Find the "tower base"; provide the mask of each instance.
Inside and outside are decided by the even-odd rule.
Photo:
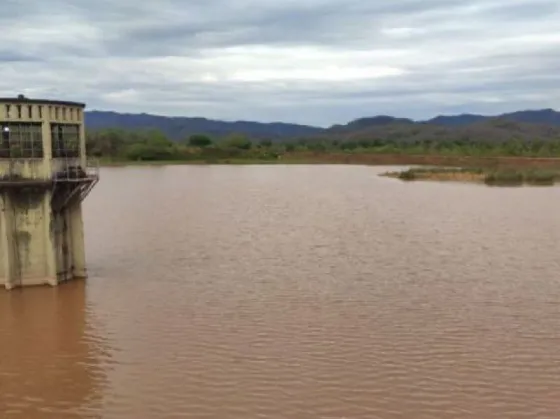
[[[81,202],[78,195],[73,199],[65,200],[64,196],[75,188],[80,188],[78,184],[72,187],[57,189],[52,184],[24,185],[0,189],[0,284],[8,290],[19,287],[46,285],[53,286],[69,280],[88,278],[85,263],[84,241]],[[62,206],[57,206],[52,203],[64,201]]]

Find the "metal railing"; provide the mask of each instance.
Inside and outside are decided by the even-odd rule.
[[[99,159],[90,158],[86,158],[86,172],[89,178],[90,177],[94,177],[98,179],[99,179],[100,175],[100,163]]]
[[[82,181],[87,179],[92,180],[99,180],[99,161],[96,159],[87,159],[85,167],[82,164],[82,160],[79,158],[56,158],[52,160],[52,177],[55,182],[68,181]]]
[[[87,159],[84,167],[80,158],[65,158],[63,159],[53,159],[53,186],[51,204],[54,211],[61,211],[66,207],[76,202],[82,202],[92,190],[99,180],[99,161],[96,159]]]

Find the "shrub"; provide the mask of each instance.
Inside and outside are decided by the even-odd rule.
[[[501,169],[503,170],[498,170],[488,173],[485,178],[485,183],[493,185],[518,185],[523,184],[524,178],[523,173],[512,169]]]

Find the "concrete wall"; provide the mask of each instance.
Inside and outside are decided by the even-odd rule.
[[[49,191],[25,191],[25,193],[3,192],[0,197],[0,284],[9,289],[20,286],[39,285],[44,284],[55,285],[60,282],[76,278],[86,278],[86,271],[81,206],[79,202],[59,213],[52,214]]]
[[[77,204],[66,209],[54,217],[53,230],[54,249],[55,253],[54,257],[56,261],[56,271],[57,281],[60,282],[78,278],[87,278],[85,263],[84,251],[83,228],[81,213],[81,205]]]
[[[51,214],[50,207],[45,202],[47,195],[44,191],[7,191],[2,193],[1,234],[2,238],[0,256],[0,261],[2,279],[7,288],[19,286],[43,284],[56,284],[56,278],[51,275],[53,259],[49,257],[49,249],[52,245],[50,234],[45,228],[45,223],[50,223]]]
[[[40,180],[47,180],[51,178],[51,167],[45,159],[26,159],[22,158],[18,159],[12,159],[2,158],[0,161],[0,177],[5,177],[16,176],[27,179]]]
[[[71,239],[72,265],[72,278],[87,278],[85,250],[85,242],[83,221],[82,212],[82,207],[81,203],[77,203],[77,204],[69,208],[68,213]]]
[[[2,102],[0,105],[0,121],[6,121],[39,122],[48,121],[60,123],[68,122],[71,123],[83,123],[83,108],[76,106],[41,104],[29,104],[13,102]],[[21,108],[21,116],[19,111]]]
[[[4,194],[0,196],[0,280],[0,284],[4,284],[7,289],[11,288],[13,282],[19,275],[19,270],[16,270],[17,266],[15,262],[16,258],[15,256],[18,251],[15,245],[14,239],[15,235],[15,222],[14,211],[12,207],[12,203],[8,196]]]

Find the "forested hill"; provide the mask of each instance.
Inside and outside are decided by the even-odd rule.
[[[541,110],[529,110],[503,114],[497,116],[497,118],[516,122],[537,124],[552,125],[560,126],[560,113],[552,109],[543,109]],[[426,122],[433,124],[451,126],[463,126],[478,122],[482,122],[493,118],[485,116],[473,114],[461,114],[463,115],[451,116],[439,116]]]
[[[237,133],[244,134],[252,138],[280,139],[311,135],[321,132],[322,128],[295,124],[277,122],[271,123],[265,123],[246,121],[238,121],[230,122],[193,117],[170,117],[146,114],[130,114],[100,111],[88,111],[85,116],[86,127],[92,130],[111,128],[116,128],[128,130],[157,130],[174,140],[183,140],[194,134],[205,134],[215,137],[225,136],[231,133]]]
[[[92,111],[86,112],[86,123],[89,130],[96,130],[110,128],[116,128],[128,130],[139,130],[154,129],[160,131],[172,140],[183,140],[193,134],[205,134],[215,137],[222,137],[232,133],[243,134],[254,139],[269,139],[274,140],[313,136],[338,133],[363,133],[369,130],[390,125],[409,126],[414,126],[421,129],[427,125],[451,128],[465,128],[471,126],[484,126],[486,122],[498,120],[560,127],[560,113],[552,109],[522,111],[500,115],[493,117],[471,114],[465,114],[450,116],[439,116],[426,121],[415,121],[404,118],[394,118],[390,116],[377,116],[357,119],[344,125],[335,125],[327,129],[311,126],[277,122],[273,123],[265,123],[246,121],[237,121],[231,122],[191,117],[170,117],[146,114],[130,114],[101,111]]]
[[[355,131],[389,125],[429,125],[449,127],[464,127],[475,124],[481,124],[487,122],[498,120],[513,122],[555,126],[560,126],[560,113],[552,109],[544,109],[540,110],[533,110],[521,111],[493,116],[486,116],[474,114],[466,114],[443,116],[443,115],[424,121],[415,121],[411,119],[403,118],[396,118],[384,115],[357,119],[345,125],[335,125],[326,130],[332,132]]]

